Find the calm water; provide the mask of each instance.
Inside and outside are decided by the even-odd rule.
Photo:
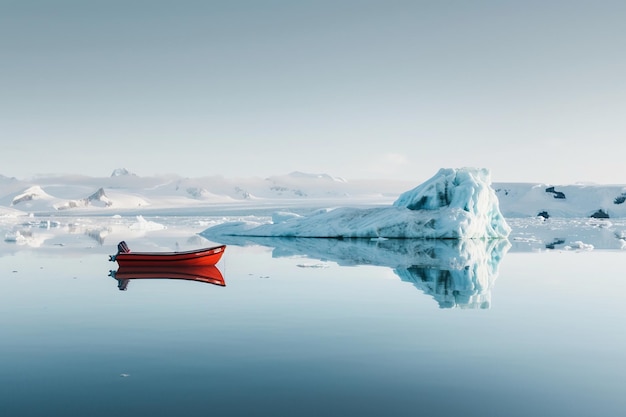
[[[93,235],[55,236],[37,248],[4,243],[0,264],[0,385],[0,415],[5,416],[202,416],[459,416],[626,416],[626,334],[624,330],[626,281],[623,271],[626,253],[618,250],[515,252],[504,248],[412,247],[372,247],[373,243],[341,243],[336,247],[306,248],[306,242],[282,241],[271,247],[230,245],[218,266],[227,286],[179,280],[130,280],[126,292],[107,273],[116,266],[106,256],[114,251],[117,237],[94,240]],[[174,229],[160,233],[159,239],[185,247],[208,243]],[[143,251],[156,239],[147,233],[132,240]],[[405,261],[415,253],[416,264]]]

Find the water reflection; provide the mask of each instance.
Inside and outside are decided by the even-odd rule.
[[[130,281],[136,279],[168,279],[193,281],[207,283],[219,286],[225,286],[225,280],[220,270],[214,266],[200,266],[198,267],[171,268],[163,267],[154,268],[136,267],[121,267],[116,271],[110,271],[109,275],[117,280],[119,290],[126,291]]]
[[[255,244],[273,247],[272,257],[304,256],[325,261],[331,261],[343,266],[373,265],[391,268],[402,281],[409,282],[424,293],[433,297],[441,308],[489,308],[491,303],[491,290],[498,275],[499,265],[511,245],[507,239],[479,240],[431,240],[409,239],[326,239],[304,238],[247,238],[228,237],[226,243],[233,245],[242,245]]]
[[[403,281],[411,283],[426,294],[431,295],[437,302],[440,308],[475,308],[488,309],[491,304],[491,290],[498,275],[499,264],[511,245],[507,240],[499,240],[454,242],[446,241],[437,241],[429,251],[433,260],[413,265],[407,268],[400,268],[393,270]]]

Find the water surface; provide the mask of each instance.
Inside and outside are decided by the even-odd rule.
[[[109,228],[109,235],[57,233],[46,228],[33,233],[51,233],[38,248],[4,241],[0,258],[0,329],[3,337],[0,346],[0,407],[6,416],[169,416],[174,415],[265,416],[397,416],[414,415],[437,416],[613,416],[626,414],[626,346],[623,266],[626,258],[621,250],[561,250],[517,251],[504,247],[417,245],[384,246],[383,242],[343,242],[320,248],[297,241],[249,242],[243,247],[232,242],[218,265],[226,285],[163,279],[130,281],[125,292],[108,273],[117,266],[107,261],[121,233]],[[189,232],[198,226],[191,220],[170,220],[169,229],[132,235],[131,248],[185,248],[212,243]]]

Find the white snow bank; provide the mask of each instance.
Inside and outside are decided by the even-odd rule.
[[[490,172],[486,169],[462,168],[460,169],[442,169],[433,177],[419,186],[402,194],[391,207],[363,209],[349,208],[339,208],[332,210],[320,210],[308,216],[289,216],[284,213],[277,215],[272,223],[263,224],[244,222],[225,223],[207,229],[201,233],[204,237],[215,236],[265,236],[288,237],[349,238],[431,238],[435,239],[448,238],[452,239],[471,238],[506,238],[511,231],[500,211],[497,197],[491,186]]]
[[[0,218],[14,218],[24,216],[28,215],[27,214],[27,213],[23,211],[11,208],[5,207],[1,207],[0,205]]]

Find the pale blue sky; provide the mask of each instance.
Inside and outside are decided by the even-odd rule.
[[[74,173],[107,177],[114,168],[125,167],[140,175],[175,173],[192,177],[221,174],[227,177],[281,175],[295,170],[353,178],[390,178],[423,181],[442,167],[473,166],[491,168],[493,181],[626,183],[623,152],[626,129],[626,1],[370,1],[366,0],[264,1],[0,0],[0,174],[21,178],[50,173]]]

